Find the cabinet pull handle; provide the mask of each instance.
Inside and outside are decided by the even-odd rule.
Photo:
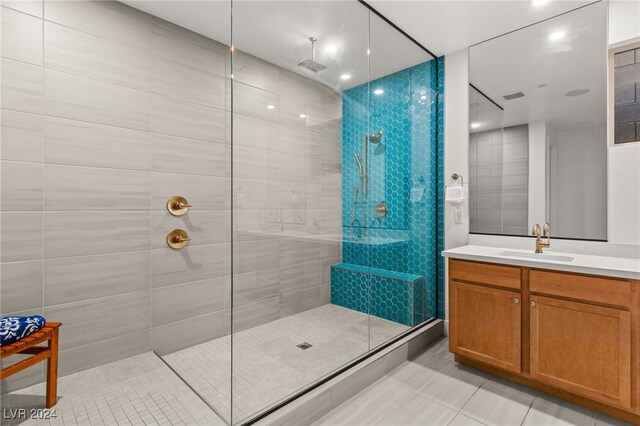
[[[530,301],[530,305],[531,307],[535,307],[536,306],[536,302],[534,301]]]
[[[518,304],[520,302],[519,298],[513,298],[513,302],[514,304]]]

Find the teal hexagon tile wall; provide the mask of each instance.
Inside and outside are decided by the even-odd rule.
[[[427,318],[439,316],[444,301],[437,299],[443,292],[443,263],[439,254],[443,240],[442,201],[442,151],[443,61],[440,57],[343,92],[343,146],[342,150],[343,230],[344,240],[342,246],[343,263],[411,275],[419,277],[412,286],[394,285],[372,273],[367,274],[359,271],[356,279],[355,275],[332,271],[331,292],[332,302],[365,312],[385,314],[384,318],[411,319],[411,325],[415,325]],[[375,205],[384,202],[388,210],[386,217],[380,218],[375,215]],[[363,165],[366,161],[368,184],[362,179],[356,155]],[[380,143],[367,142],[366,136],[382,131]],[[406,303],[398,303],[406,298],[406,290],[409,286],[413,293]],[[354,283],[349,282],[345,277],[354,278]],[[366,143],[368,153],[364,159]]]

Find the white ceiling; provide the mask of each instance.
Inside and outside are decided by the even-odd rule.
[[[233,44],[238,49],[280,66],[305,75],[337,89],[345,89],[432,59],[428,54],[362,5],[355,1],[266,1],[236,0],[233,4]],[[229,1],[203,0],[122,0],[124,3],[218,41],[227,44],[231,44],[231,10]],[[297,65],[310,57],[310,36],[318,37],[316,60],[329,68],[316,74],[301,68]],[[349,73],[353,77],[347,81],[340,80],[340,74]],[[326,51],[328,46],[335,46],[337,50],[333,52]],[[371,55],[366,55],[369,47]]]
[[[570,0],[554,0],[540,6],[534,6],[530,0],[506,0],[500,1],[468,0],[464,1],[452,0],[443,1],[421,0],[368,0],[369,4],[438,56],[451,53],[472,45],[580,7],[594,1]]]
[[[478,117],[471,111],[470,121],[480,125],[475,131],[487,130],[492,128],[544,121],[557,131],[606,125],[607,61],[607,4],[602,1],[489,41],[473,46],[470,50],[470,82],[486,95],[504,108],[504,114],[488,114],[485,108],[480,108]],[[507,101],[503,99],[502,95],[523,90],[525,97]],[[568,98],[565,93],[579,89],[589,89],[588,94]],[[550,40],[549,35],[558,31],[564,31],[566,36],[558,40]],[[489,108],[490,103],[481,104]],[[489,109],[498,110],[492,105]]]

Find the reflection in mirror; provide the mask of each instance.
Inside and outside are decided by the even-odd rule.
[[[470,233],[510,235],[528,235],[535,223],[550,222],[552,236],[577,239],[606,240],[607,134],[606,122],[607,14],[606,3],[599,2],[471,47],[470,55],[469,124],[469,149]]]

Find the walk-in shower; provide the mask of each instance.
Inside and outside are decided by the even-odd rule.
[[[188,412],[187,393],[214,412],[220,423],[241,424],[257,418],[414,327],[440,315],[438,270],[440,167],[441,83],[442,63],[359,1],[162,1],[46,1],[38,13],[16,1],[0,7],[13,35],[3,40],[2,169],[2,284],[1,313],[43,314],[49,321],[60,321],[60,376],[109,364],[108,371],[142,371],[143,376],[120,394],[154,383],[182,391],[171,394]],[[2,381],[3,392],[25,392],[42,379],[42,369]],[[160,369],[173,378],[149,380]]]

